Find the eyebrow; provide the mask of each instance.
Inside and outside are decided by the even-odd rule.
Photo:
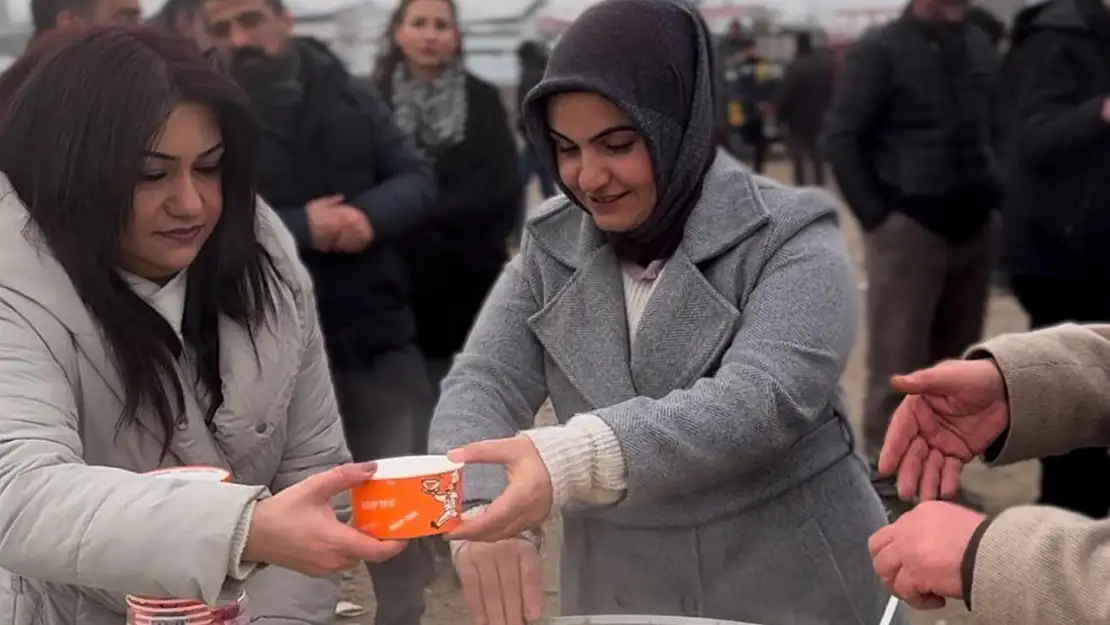
[[[176,161],[181,159],[179,157],[155,151],[147,151],[146,154],[149,157],[164,160]],[[219,143],[198,154],[198,158],[202,158],[214,154],[223,148],[225,144]]]
[[[588,142],[595,142],[608,136],[619,132],[630,131],[635,132],[636,130],[632,125],[621,125],[607,128],[601,131],[589,138]],[[564,135],[551,128],[550,133],[561,139],[572,142],[573,144],[573,141]]]

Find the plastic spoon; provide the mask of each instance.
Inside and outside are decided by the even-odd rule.
[[[899,605],[899,600],[897,596],[891,596],[887,603],[885,610],[880,621],[880,625],[891,625]]]

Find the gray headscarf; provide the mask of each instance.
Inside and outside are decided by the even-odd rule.
[[[696,8],[684,0],[604,0],[585,11],[568,29],[554,48],[543,80],[526,97],[523,116],[531,139],[545,165],[556,172],[554,144],[548,133],[546,100],[553,94],[568,92],[594,92],[619,106],[644,138],[651,156],[658,199],[647,221],[630,232],[605,233],[619,257],[644,265],[670,256],[680,244],[686,221],[700,197],[703,180],[715,158],[715,102],[713,49],[709,30]],[[564,193],[574,201],[568,189],[559,181]]]

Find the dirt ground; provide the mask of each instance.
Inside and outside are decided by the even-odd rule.
[[[1038,466],[1033,462],[997,469],[988,469],[982,466],[971,466],[965,473],[965,486],[981,497],[988,511],[994,512],[1008,506],[1030,502],[1036,498]],[[465,606],[451,579],[450,571],[443,570],[428,594],[428,611],[424,620],[425,625],[471,625]],[[991,300],[984,336],[1027,329],[1027,319],[1014,299],[1006,294],[996,291]],[[860,413],[864,376],[863,356],[866,349],[866,337],[861,330],[860,339],[843,379],[850,398],[853,416]],[[545,580],[548,599],[548,616],[557,615],[558,583],[558,535],[553,531],[545,552],[546,573]],[[362,618],[342,622],[352,625],[368,625],[372,624],[373,596],[365,571],[360,571],[345,593],[350,600],[370,608],[370,613]],[[913,625],[967,625],[973,622],[961,606],[953,605],[941,611],[915,614]],[[862,259],[859,231],[853,219],[845,211],[843,223],[848,245],[858,264]],[[784,161],[771,163],[770,175],[789,182],[789,169]],[[866,278],[860,270],[860,291],[866,289]],[[538,419],[544,419],[542,412]]]

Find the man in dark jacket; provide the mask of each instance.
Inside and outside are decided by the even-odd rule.
[[[1012,290],[1030,316],[1034,328],[1066,322],[1110,322],[1110,254],[1110,176],[1106,175],[1110,156],[1110,12],[1101,0],[1055,0],[1028,8],[1016,18],[1004,71],[1004,101],[1011,105],[1005,143],[1007,182],[1003,265],[1010,275]],[[1110,476],[1110,459],[1105,448],[1087,448],[1042,460],[1040,503],[1069,509],[1098,519],[1110,513],[1110,491],[1101,486]]]
[[[371,84],[351,76],[336,57],[319,42],[291,37],[292,17],[278,0],[206,0],[202,13],[208,33],[223,63],[250,95],[264,128],[259,175],[259,194],[279,212],[298,241],[304,262],[313,276],[321,322],[340,409],[352,454],[357,462],[418,452],[415,428],[429,408],[432,392],[415,339],[415,322],[410,308],[406,268],[397,246],[398,240],[418,227],[434,201],[434,177],[429,164],[393,122],[390,109]],[[415,543],[391,561],[369,567],[378,600],[377,625],[417,625],[424,611],[424,589],[432,570],[431,552]]]
[[[985,33],[963,21],[967,6],[965,0],[913,0],[900,18],[867,33],[851,48],[840,72],[825,126],[825,150],[845,199],[864,230],[868,284],[869,374],[864,420],[865,450],[875,462],[890,418],[902,398],[890,390],[889,377],[954,357],[980,337],[998,229],[999,178],[992,146],[990,109],[998,62],[996,50]],[[877,484],[880,494],[896,502],[892,483]]]
[[[835,70],[834,60],[827,50],[814,48],[810,33],[800,33],[797,39],[796,57],[787,70],[778,91],[776,102],[776,113],[778,121],[785,127],[786,141],[793,164],[795,184],[799,185],[814,184],[820,186],[825,185],[825,164],[817,149],[817,145],[822,123],[832,95]]]

